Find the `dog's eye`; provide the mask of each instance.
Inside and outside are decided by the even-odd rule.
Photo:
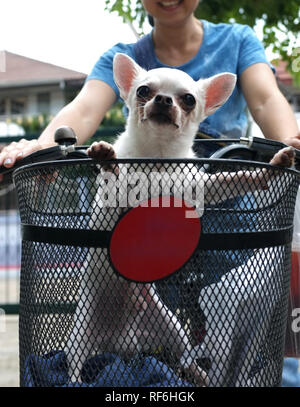
[[[137,90],[137,96],[143,98],[147,97],[148,96],[150,92],[150,88],[149,87],[144,85],[144,86],[139,87]]]
[[[182,99],[185,104],[189,107],[193,107],[196,103],[195,97],[193,95],[189,94],[186,94],[182,96]]]

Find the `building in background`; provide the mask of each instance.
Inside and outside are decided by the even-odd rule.
[[[0,74],[0,136],[22,135],[26,134],[22,124],[25,119],[29,121],[39,117],[50,117],[56,115],[58,111],[75,97],[82,87],[86,78],[85,74],[51,64],[39,61],[3,50],[1,55],[4,62]],[[15,194],[13,188],[10,186],[0,191],[0,278],[10,279],[18,274],[20,267],[21,244],[20,231],[20,223]],[[7,302],[7,299],[0,298],[0,303]],[[2,145],[0,137],[0,151]]]
[[[5,62],[5,70],[0,72],[0,122],[9,124],[25,117],[32,117],[41,115],[54,116],[61,108],[72,100],[82,87],[86,78],[86,74],[75,71],[12,53],[7,51],[3,51]]]

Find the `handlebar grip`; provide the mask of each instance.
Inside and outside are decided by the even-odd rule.
[[[35,163],[48,161],[52,161],[66,159],[81,159],[88,158],[86,151],[87,146],[79,146],[69,151],[68,146],[55,146],[37,151],[17,161],[16,162],[13,167],[9,168],[3,167],[5,166],[0,166],[0,175],[3,175],[4,177],[2,181],[0,181],[0,189],[8,184],[12,183],[12,173],[19,167]]]
[[[260,137],[252,137],[250,138],[242,138],[240,139],[242,144],[246,144],[247,145],[253,150],[254,150],[267,157],[270,158],[277,152],[281,149],[287,147],[288,147],[288,145],[282,142],[275,140],[268,139]],[[295,152],[295,158],[300,164],[300,150],[294,148]]]
[[[82,158],[86,157],[86,153],[82,150],[76,150],[75,147],[67,147],[69,146],[73,146],[77,143],[77,138],[75,133],[73,129],[67,126],[60,126],[56,131],[54,135],[54,139],[59,145],[37,151],[23,158],[16,161],[13,167],[9,168],[0,165],[0,175],[3,175],[3,179],[0,183],[0,188],[12,182],[12,174],[14,170],[22,166],[38,162],[56,160],[66,158],[67,154],[71,158]]]
[[[8,184],[12,183],[12,173],[19,167],[34,163],[41,161],[47,161],[61,159],[64,157],[63,153],[60,146],[54,146],[49,148],[43,149],[33,153],[23,158],[16,161],[13,167],[9,168],[4,166],[0,166],[0,174],[3,175],[3,179],[0,183],[0,189]]]

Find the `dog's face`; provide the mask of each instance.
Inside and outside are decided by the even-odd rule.
[[[211,114],[227,100],[234,88],[237,76],[229,73],[222,74],[203,80],[195,81],[188,75],[180,70],[168,68],[161,68],[145,71],[130,58],[124,54],[116,54],[114,61],[114,79],[120,91],[121,96],[129,108],[130,114],[136,122],[137,126],[149,127],[152,131],[171,130],[172,134],[195,133],[200,122],[206,117]]]

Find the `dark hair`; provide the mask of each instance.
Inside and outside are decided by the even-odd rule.
[[[154,27],[154,21],[153,17],[149,14],[147,14],[149,24],[153,27]]]

